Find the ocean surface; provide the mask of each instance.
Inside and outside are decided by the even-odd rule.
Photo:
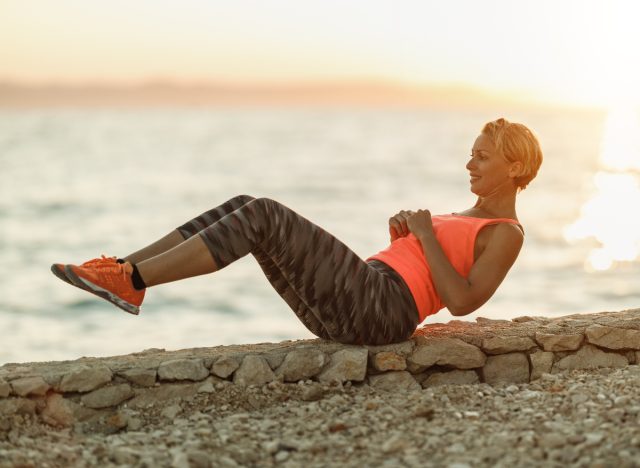
[[[380,109],[158,108],[154,109],[0,109],[0,364],[122,354],[153,348],[175,349],[312,337],[268,283],[251,255],[218,272],[149,289],[140,316],[129,315],[104,301],[58,280],[48,269],[53,262],[79,263],[103,254],[122,257],[154,241],[195,216],[238,194],[273,197],[331,232],[364,258],[388,246],[388,218],[401,209],[429,208],[434,214],[464,210],[474,204],[465,165],[473,143],[484,122],[503,116],[532,127],[541,140],[546,159],[537,179],[519,196],[518,213],[527,233],[523,252],[500,289],[486,305],[461,320],[475,321],[475,317],[508,318],[524,315],[550,316],[640,307],[639,272],[640,222],[633,216],[640,200],[638,156],[630,143],[619,143],[625,134],[607,112],[521,110],[498,116],[493,111],[391,110]],[[446,322],[453,318],[445,308],[425,323]],[[612,162],[610,152],[630,154],[627,163]]]

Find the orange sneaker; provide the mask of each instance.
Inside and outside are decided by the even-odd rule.
[[[57,263],[51,266],[51,270],[55,276],[64,281],[68,283],[73,285],[72,281],[66,276],[65,269],[65,265]],[[91,266],[97,264],[106,263],[110,263],[112,264],[117,262],[117,257],[107,257],[103,254],[100,258],[95,258],[83,263],[80,267],[86,267]]]
[[[119,263],[103,257],[103,259],[87,262],[86,266],[64,265],[64,273],[73,285],[92,293],[114,304],[129,313],[138,315],[146,290],[136,290],[133,285],[131,277],[134,267],[129,263]]]

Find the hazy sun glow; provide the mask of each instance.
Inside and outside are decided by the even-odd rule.
[[[606,106],[613,101],[640,104],[640,62],[638,58],[640,2],[620,0],[539,0],[531,2],[456,0],[449,2],[366,0],[301,2],[294,0],[243,0],[236,2],[209,0],[111,0],[107,2],[68,0],[41,2],[30,0],[2,0],[0,4],[0,81],[77,84],[91,82],[124,83],[160,80],[182,83],[209,81],[263,83],[306,81],[387,80],[418,84],[443,84],[471,86],[514,98]]]
[[[634,261],[640,257],[640,232],[636,208],[640,205],[640,146],[638,136],[640,132],[640,127],[636,113],[628,108],[612,109],[606,121],[600,160],[603,170],[597,172],[594,177],[595,195],[582,206],[579,219],[565,229],[565,238],[570,241],[593,238],[601,245],[591,251],[585,265],[586,269],[605,270],[615,266],[617,262]]]

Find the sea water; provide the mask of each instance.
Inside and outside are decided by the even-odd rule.
[[[247,256],[219,272],[148,289],[140,316],[130,315],[96,297],[60,281],[48,270],[53,262],[79,263],[103,254],[122,257],[154,241],[199,214],[239,194],[274,198],[331,232],[364,258],[388,246],[388,218],[402,209],[429,209],[435,214],[464,210],[474,204],[465,167],[471,147],[484,122],[498,118],[493,112],[395,109],[159,108],[153,109],[54,109],[0,110],[0,363],[56,360],[129,353],[149,348],[175,349],[313,337],[271,287],[252,256]],[[522,315],[559,315],[631,308],[640,305],[640,290],[636,286],[640,268],[637,261],[618,262],[606,270],[589,268],[586,259],[599,242],[593,236],[570,242],[566,235],[567,227],[576,223],[596,189],[593,177],[602,170],[600,156],[606,113],[538,109],[513,113],[504,117],[527,124],[539,135],[546,159],[537,179],[518,198],[518,213],[527,235],[519,260],[492,299],[478,311],[459,319],[474,321],[477,316],[506,319]],[[453,318],[446,309],[427,319],[425,323],[446,322]]]

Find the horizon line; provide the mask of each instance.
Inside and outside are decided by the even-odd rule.
[[[602,109],[599,105],[559,102],[533,95],[533,91],[519,91],[509,90],[502,92],[465,83],[409,83],[398,80],[371,78],[262,81],[194,80],[188,82],[164,78],[155,78],[125,82],[90,80],[75,83],[56,81],[36,83],[0,78],[0,107],[62,106],[66,105],[99,106],[108,104],[143,105],[202,105],[213,104],[234,105],[269,104],[292,105],[338,105],[342,104],[367,105],[452,107],[469,106],[503,105],[531,107],[553,107],[583,109]]]

